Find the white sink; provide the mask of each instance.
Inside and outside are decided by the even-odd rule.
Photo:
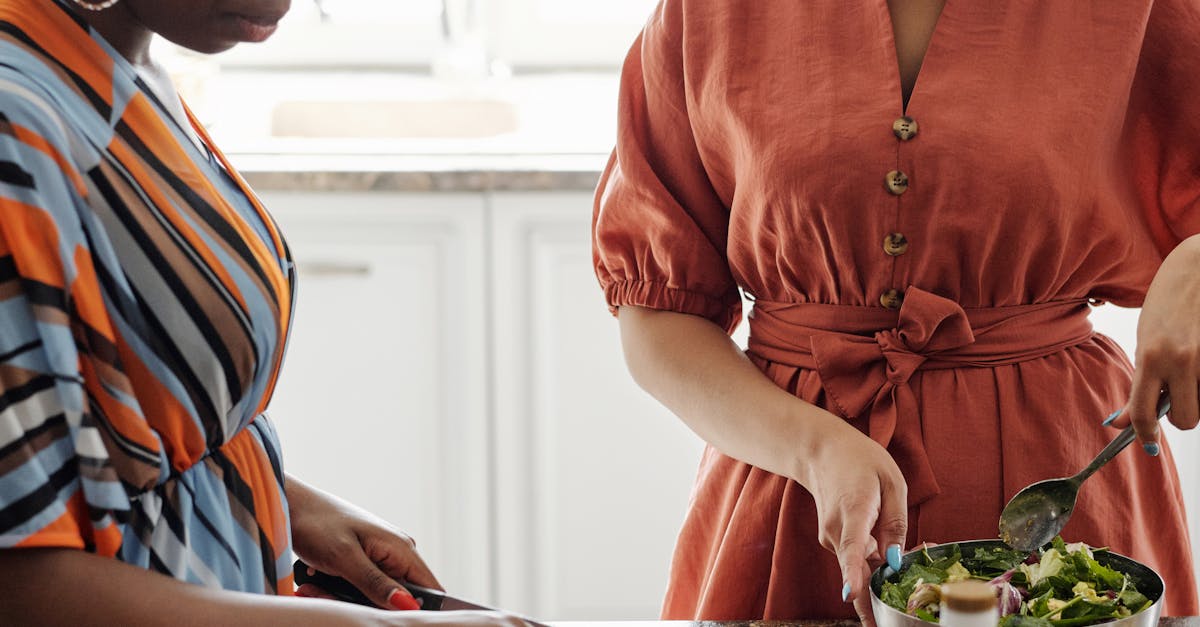
[[[472,99],[446,100],[341,101],[282,101],[274,107],[271,117],[271,135],[277,137],[334,138],[486,138],[513,132],[518,128],[518,113],[512,103],[499,100]]]

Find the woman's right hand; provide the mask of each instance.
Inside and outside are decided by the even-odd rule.
[[[844,599],[853,601],[856,611],[865,626],[872,627],[874,623],[868,588],[871,571],[886,560],[893,568],[899,568],[899,557],[907,537],[907,485],[901,472],[891,456],[884,448],[837,416],[818,409],[827,419],[820,427],[820,433],[794,478],[813,495],[818,513],[820,544],[837,555],[842,574],[842,594]]]
[[[907,530],[907,484],[889,453],[840,417],[797,398],[765,375],[721,327],[702,317],[625,305],[619,309],[622,341],[630,371],[639,384],[680,417],[699,436],[725,455],[796,481],[814,496],[819,517],[821,544],[837,555],[843,575],[842,582],[822,582],[836,595],[849,583],[845,598],[854,600],[856,611],[868,627],[874,627],[867,584],[872,563],[880,563],[886,555],[897,566]]]

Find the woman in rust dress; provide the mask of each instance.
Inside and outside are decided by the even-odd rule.
[[[1112,548],[1151,565],[1167,579],[1166,613],[1197,614],[1197,595],[1178,477],[1153,415],[1160,388],[1173,396],[1172,424],[1184,429],[1196,426],[1200,339],[1200,81],[1200,5],[1186,0],[1067,2],[663,0],[625,61],[617,148],[600,185],[593,224],[596,272],[619,322],[633,376],[708,442],[676,551],[663,613],[668,618],[870,617],[866,580],[871,568],[915,543],[996,537],[998,514],[1015,491],[1036,480],[1074,473],[1115,434],[1100,422],[1117,408],[1116,426],[1136,423],[1142,447],[1120,456],[1088,482],[1064,536]],[[1088,321],[1089,305],[1101,301],[1143,308],[1138,331],[1138,368]],[[726,336],[741,320],[741,291],[751,300],[749,349],[743,352]]]

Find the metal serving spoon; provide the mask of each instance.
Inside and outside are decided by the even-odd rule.
[[[1087,467],[1072,477],[1050,479],[1034,483],[1021,490],[1011,499],[1002,512],[999,521],[1000,539],[1013,548],[1024,551],[1033,551],[1047,544],[1064,528],[1074,508],[1079,488],[1083,482],[1136,439],[1132,425],[1123,430],[1105,447]],[[1170,410],[1170,399],[1164,391],[1159,398],[1157,412],[1159,419]]]

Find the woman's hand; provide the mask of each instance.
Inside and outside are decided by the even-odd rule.
[[[886,560],[893,568],[899,569],[901,549],[906,542],[907,528],[907,486],[902,474],[889,453],[881,446],[836,416],[822,411],[826,415],[818,445],[795,479],[813,495],[818,512],[820,541],[823,546],[836,554],[842,571],[844,599],[853,599],[855,610],[866,627],[875,626],[868,587],[871,571]]]
[[[396,580],[404,580],[426,587],[441,589],[440,584],[418,554],[412,539],[382,520],[329,494],[317,490],[290,476],[286,480],[286,490],[291,512],[293,545],[296,554],[312,567],[328,574],[342,577],[354,585],[379,607],[407,610],[419,609],[417,602]],[[296,592],[301,596],[330,598],[329,594],[307,583]]]
[[[1200,420],[1200,406],[1197,399],[1200,386],[1200,235],[1185,240],[1171,252],[1161,265],[1148,290],[1139,319],[1137,334],[1136,365],[1129,402],[1121,416],[1113,423],[1121,428],[1132,422],[1146,451],[1152,455],[1159,454],[1159,433],[1156,407],[1161,390],[1166,389],[1171,398],[1170,423],[1183,430],[1195,428]]]
[[[907,531],[907,484],[888,452],[841,418],[793,396],[764,375],[718,325],[697,316],[628,306],[620,308],[620,328],[627,364],[636,381],[683,420],[698,435],[726,455],[798,482],[814,496],[819,518],[821,544],[838,556],[843,580],[817,583],[843,592],[844,600],[853,599],[856,611],[867,627],[874,625],[867,585],[872,563],[880,563],[884,556],[897,567]]]

